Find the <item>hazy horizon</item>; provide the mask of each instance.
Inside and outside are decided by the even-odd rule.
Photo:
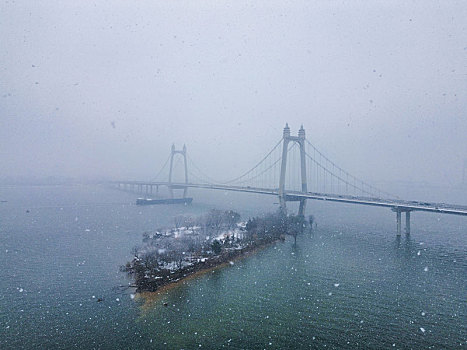
[[[126,1],[73,3],[16,1],[1,3],[0,40],[3,49],[0,54],[0,178],[41,178],[50,177],[148,179],[154,175],[168,156],[172,144],[187,145],[190,156],[207,172],[221,178],[242,173],[256,163],[281,138],[284,125],[288,122],[294,135],[302,123],[310,141],[344,169],[372,183],[397,182],[418,182],[451,187],[461,184],[464,161],[467,157],[467,25],[467,4],[461,1],[369,2],[234,2],[145,2],[131,3]]]

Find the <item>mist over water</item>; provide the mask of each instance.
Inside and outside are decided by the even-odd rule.
[[[151,179],[163,163],[173,142],[179,147],[186,143],[190,154],[208,174],[220,179],[233,169],[246,170],[279,140],[284,123],[288,122],[294,134],[303,123],[311,142],[342,167],[358,177],[371,182],[411,181],[453,187],[462,183],[463,165],[467,157],[466,80],[467,31],[465,25],[467,6],[464,1],[394,1],[390,2],[344,1],[297,1],[290,5],[279,1],[218,1],[140,2],[136,5],[126,1],[65,3],[54,1],[32,3],[20,0],[0,2],[0,40],[3,48],[0,53],[0,180],[14,182],[51,177],[81,179]]]
[[[358,207],[308,201],[308,211],[315,215],[318,225],[313,233],[300,236],[296,247],[291,240],[268,247],[251,256],[176,286],[156,298],[132,297],[134,291],[118,288],[131,282],[117,269],[131,258],[131,248],[141,243],[143,233],[170,224],[175,214],[202,214],[213,207],[239,210],[243,218],[276,208],[273,198],[244,195],[241,201],[226,194],[210,198],[199,195],[191,206],[134,206],[135,195],[94,186],[41,186],[37,187],[1,187],[1,195],[9,201],[1,205],[0,259],[1,263],[0,338],[1,348],[198,348],[214,349],[228,346],[235,349],[292,348],[389,348],[430,348],[461,348],[466,345],[467,305],[466,299],[467,245],[463,217],[416,213],[412,217],[412,236],[396,240],[394,214],[386,209]]]
[[[152,349],[361,349],[451,349],[467,347],[467,217],[438,214],[445,209],[464,211],[467,205],[467,4],[466,0],[434,1],[279,1],[275,0],[85,1],[79,2],[5,0],[0,3],[0,348]],[[137,194],[108,188],[109,181],[169,181],[171,146],[178,152],[172,168],[172,182],[214,183],[279,193],[282,207],[289,191],[327,193],[327,199],[380,202],[400,197],[400,202],[388,202],[400,211],[427,206],[437,213],[411,212],[411,236],[396,237],[395,213],[388,209],[308,200],[305,214],[314,216],[317,227],[304,235],[265,247],[250,256],[165,289],[160,295],[136,294],[128,285],[135,282],[118,268],[131,260],[145,233],[173,225],[175,215],[199,216],[213,209],[238,211],[243,219],[277,211],[280,200],[275,196],[189,188],[192,205],[135,206],[136,197],[149,195],[147,185]],[[298,202],[288,202],[289,213],[297,213]],[[169,198],[169,191],[161,186],[158,198]]]

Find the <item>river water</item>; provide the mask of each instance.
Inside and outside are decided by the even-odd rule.
[[[467,219],[463,217],[418,213],[412,213],[412,236],[396,240],[394,213],[384,209],[315,202],[308,202],[308,210],[315,215],[318,225],[314,232],[298,237],[296,247],[290,239],[261,250],[254,255],[175,286],[158,295],[134,295],[134,290],[121,288],[131,282],[118,268],[131,258],[131,248],[141,243],[143,233],[171,223],[172,217],[178,214],[201,214],[214,207],[238,210],[244,218],[275,209],[274,199],[238,194],[196,192],[192,206],[135,206],[135,195],[93,186],[56,186],[0,187],[0,214],[0,349],[30,348],[179,349],[312,349],[317,348],[334,349],[357,348],[380,349],[442,349],[467,348]]]

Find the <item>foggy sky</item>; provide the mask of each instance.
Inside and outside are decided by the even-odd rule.
[[[37,176],[110,177],[116,179],[151,179],[166,159],[172,143],[180,147],[186,142],[190,156],[205,170],[221,178],[230,178],[255,164],[281,138],[283,125],[288,122],[294,134],[303,123],[309,140],[349,172],[370,181],[416,180],[439,184],[457,185],[461,181],[463,161],[467,156],[467,1],[292,1],[216,1],[3,1],[0,5],[0,177]]]

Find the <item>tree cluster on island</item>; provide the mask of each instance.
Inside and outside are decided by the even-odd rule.
[[[197,271],[214,267],[221,264],[230,262],[237,257],[260,246],[284,239],[286,234],[294,235],[295,241],[297,235],[303,232],[307,224],[303,216],[286,215],[280,212],[259,217],[250,218],[247,222],[242,222],[238,213],[231,210],[224,211],[213,209],[206,214],[198,217],[180,215],[173,218],[174,227],[170,228],[163,228],[151,233],[143,233],[143,244],[132,249],[133,259],[120,269],[133,276],[138,291],[154,291],[164,285],[175,282]]]

